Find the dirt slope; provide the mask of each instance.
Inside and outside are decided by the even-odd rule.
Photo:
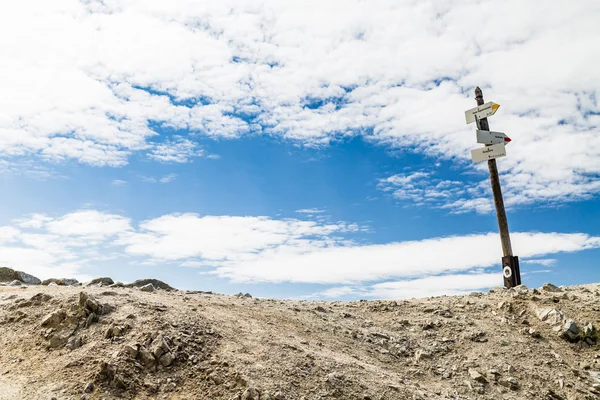
[[[20,288],[0,287],[0,400],[9,399],[237,399],[254,400],[283,399],[596,399],[600,398],[600,348],[596,328],[600,327],[600,284],[544,290],[497,290],[492,293],[405,301],[305,302],[271,300],[198,293],[157,291],[148,293],[134,288],[24,286]]]

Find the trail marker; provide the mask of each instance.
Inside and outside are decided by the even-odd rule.
[[[500,105],[492,102],[488,102],[479,106],[466,111],[465,112],[466,123],[469,124],[474,122],[478,120],[486,118],[495,114]]]
[[[521,284],[521,280],[519,262],[517,257],[513,255],[507,219],[503,201],[501,187],[497,167],[496,158],[506,156],[505,146],[510,140],[506,135],[500,132],[494,132],[490,131],[489,125],[487,117],[494,115],[499,107],[497,103],[489,102],[484,104],[483,95],[481,90],[478,86],[475,90],[475,98],[478,107],[465,111],[466,124],[476,122],[477,130],[477,141],[487,146],[471,151],[474,163],[487,160],[499,229],[502,248],[503,252],[502,263],[502,268],[505,288],[510,288]]]
[[[476,130],[477,139],[477,143],[483,143],[481,144],[491,145],[501,143],[508,144],[511,140],[505,133],[499,132],[480,130]]]
[[[490,160],[506,156],[506,152],[504,143],[497,143],[499,144],[492,145],[471,150],[471,154],[473,162],[476,163]]]

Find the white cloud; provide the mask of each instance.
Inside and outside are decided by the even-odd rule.
[[[192,158],[206,156],[206,152],[200,148],[198,144],[181,137],[176,137],[175,140],[168,140],[164,143],[156,144],[152,150],[148,155],[151,159],[166,163],[185,163],[190,162]]]
[[[498,285],[498,273],[490,273],[487,268],[497,267],[501,256],[497,233],[448,237],[374,245],[360,245],[346,238],[347,234],[359,231],[360,227],[353,224],[248,216],[202,216],[195,214],[168,214],[134,225],[128,217],[92,210],[80,210],[60,216],[34,215],[15,221],[13,226],[0,226],[0,263],[46,278],[50,277],[83,276],[83,267],[90,271],[99,263],[108,262],[115,266],[161,265],[165,268],[189,267],[202,268],[202,272],[211,274],[236,282],[272,282],[316,283],[336,285],[317,295],[330,298],[351,295],[382,298],[416,297],[443,294],[456,294]],[[565,252],[573,252],[600,247],[600,238],[580,233],[551,233],[524,232],[512,234],[514,251],[527,263],[532,262],[543,265],[551,265],[553,259],[540,257]]]
[[[143,182],[150,183],[169,183],[173,181],[177,178],[177,174],[173,173],[171,173],[159,178],[143,176],[140,177]]]
[[[87,240],[102,240],[124,232],[130,229],[130,220],[124,217],[112,214],[108,214],[93,210],[83,210],[64,215],[62,217],[53,219],[45,223],[44,226],[48,232],[56,235],[76,237]]]
[[[509,1],[464,1],[404,3],[383,0],[376,8],[362,1],[329,2],[326,6],[313,1],[245,3],[224,0],[210,4],[178,0],[168,2],[141,0],[114,1],[24,0],[11,3],[0,16],[0,51],[4,59],[0,68],[0,151],[6,156],[38,156],[54,162],[72,159],[94,165],[123,166],[133,152],[146,151],[158,161],[185,162],[191,159],[189,138],[152,147],[151,141],[160,132],[190,131],[213,138],[234,138],[252,134],[277,135],[309,145],[323,145],[338,137],[361,134],[370,140],[469,165],[469,149],[476,147],[472,126],[464,126],[463,111],[473,105],[472,88],[481,84],[487,98],[503,105],[490,124],[513,138],[506,158],[499,161],[508,206],[535,202],[576,201],[600,193],[599,175],[600,139],[596,131],[599,123],[600,55],[597,44],[599,11],[596,0],[534,2]],[[456,206],[482,208],[480,200]]]
[[[375,245],[337,245],[320,248],[314,246],[303,248],[281,246],[275,249],[267,249],[255,255],[249,254],[238,261],[223,262],[214,272],[218,275],[235,281],[246,282],[284,282],[321,283],[325,284],[342,283],[346,284],[400,278],[415,278],[423,276],[466,271],[475,268],[487,268],[498,264],[502,256],[497,233],[457,236]],[[511,235],[514,253],[524,258],[600,247],[600,238],[582,234],[542,233],[513,233]]]
[[[525,264],[529,264],[540,265],[548,267],[553,266],[557,263],[557,259],[529,259],[531,260],[526,260],[520,261],[520,263]]]
[[[323,213],[326,211],[321,209],[315,208],[311,208],[309,209],[299,209],[295,211],[296,213],[307,214],[316,214]]]
[[[116,186],[124,186],[128,185],[128,182],[123,180],[116,179],[111,182],[111,185]]]
[[[415,298],[445,295],[456,295],[467,294],[474,291],[479,291],[498,286],[502,286],[503,279],[501,273],[486,273],[464,274],[434,276],[409,280],[386,282],[373,285],[369,288],[366,296],[381,299],[398,299]]]

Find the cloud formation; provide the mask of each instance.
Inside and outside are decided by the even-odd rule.
[[[377,8],[360,1],[328,2],[236,2],[225,0],[210,4],[179,0],[167,2],[142,0],[87,1],[63,0],[26,0],[15,2],[0,17],[0,50],[4,57],[0,69],[0,151],[7,157],[34,156],[54,162],[73,160],[97,166],[123,166],[133,152],[144,152],[159,162],[186,162],[201,154],[193,137],[235,138],[247,135],[275,135],[316,147],[347,136],[361,135],[370,141],[451,160],[469,169],[469,150],[475,146],[473,127],[464,125],[464,110],[473,106],[472,89],[480,84],[486,97],[503,106],[490,123],[493,129],[506,132],[513,138],[507,157],[499,162],[507,195],[506,205],[582,200],[600,192],[600,149],[598,92],[600,88],[600,51],[596,45],[600,7],[596,0],[535,2],[509,1],[379,2]],[[153,142],[157,135],[188,131],[196,135]],[[459,200],[465,209],[482,207],[483,197]]]
[[[498,274],[485,269],[496,266],[501,256],[497,233],[435,238],[375,245],[359,244],[348,238],[362,228],[345,222],[332,223],[295,219],[276,219],[264,216],[202,216],[190,213],[165,215],[136,224],[125,216],[93,210],[80,210],[60,216],[36,214],[14,221],[13,225],[0,227],[0,261],[44,278],[70,275],[81,278],[83,268],[110,258],[112,265],[152,264],[172,268],[180,266],[201,268],[201,271],[235,282],[252,283],[313,283],[335,285],[319,297],[354,295],[385,298],[459,293],[496,285]],[[555,233],[522,232],[512,234],[513,247],[523,260],[566,252],[574,252],[600,247],[600,238],[581,233]],[[553,265],[552,259],[544,258],[530,261],[542,265]]]

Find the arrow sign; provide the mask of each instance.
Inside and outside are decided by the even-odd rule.
[[[501,143],[508,144],[511,140],[505,133],[499,132],[480,130],[476,130],[477,138],[477,143],[480,143],[490,145]]]
[[[466,122],[467,124],[475,122],[476,119],[481,119],[486,118],[495,114],[500,105],[492,102],[487,102],[487,103],[469,110],[465,111]]]
[[[471,151],[472,159],[474,163],[476,163],[506,156],[505,146],[504,143],[500,143],[472,150]]]

